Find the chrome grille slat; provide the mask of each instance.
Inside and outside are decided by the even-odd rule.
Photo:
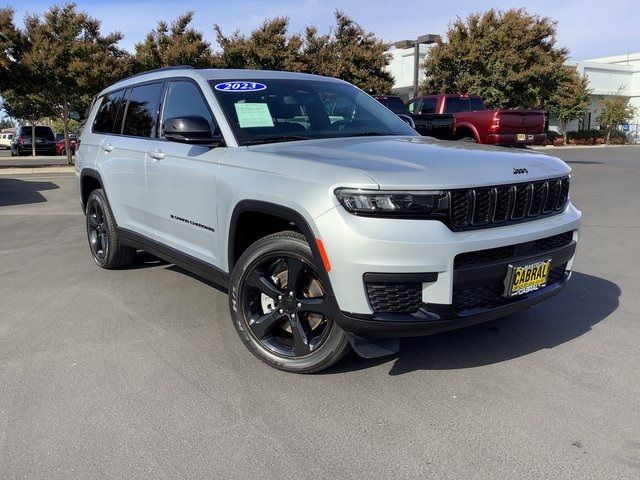
[[[568,200],[569,192],[569,176],[541,181],[517,183],[518,184],[481,187],[449,191],[449,223],[455,229],[480,228],[503,223],[523,221],[543,215],[549,215],[563,209]]]

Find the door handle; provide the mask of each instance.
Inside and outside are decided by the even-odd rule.
[[[102,149],[106,152],[110,152],[114,150],[114,146],[111,144],[104,144],[103,146],[102,144]]]
[[[162,150],[158,149],[159,150],[156,150],[148,152],[148,155],[152,158],[156,160],[161,160],[165,158],[165,154]]]

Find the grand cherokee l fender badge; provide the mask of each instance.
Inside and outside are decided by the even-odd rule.
[[[513,174],[515,175],[524,174],[524,175],[528,174],[528,169],[524,168],[513,168]]]
[[[192,225],[198,227],[208,230],[212,232],[215,232],[215,228],[207,226],[200,223],[171,214],[170,217],[175,220]]]

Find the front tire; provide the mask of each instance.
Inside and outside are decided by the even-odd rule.
[[[238,261],[231,276],[229,297],[231,315],[238,334],[250,351],[261,360],[274,367],[288,372],[309,373],[325,369],[339,360],[349,351],[348,335],[333,321],[331,305],[325,294],[325,288],[313,259],[311,250],[303,235],[296,232],[280,232],[260,239],[248,248]]]
[[[131,264],[135,259],[136,251],[134,248],[123,245],[117,235],[115,228],[116,224],[111,210],[103,190],[101,189],[95,189],[89,196],[85,207],[87,233],[90,249],[95,262],[101,267],[107,269],[114,269],[123,267]]]

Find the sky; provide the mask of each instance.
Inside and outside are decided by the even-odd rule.
[[[120,46],[132,52],[135,43],[143,40],[146,33],[155,27],[158,20],[170,21],[183,12],[191,10],[195,12],[194,26],[205,33],[205,37],[215,45],[212,24],[219,23],[227,34],[237,29],[246,34],[261,24],[264,19],[276,16],[290,17],[290,33],[302,32],[305,25],[313,24],[322,32],[327,32],[333,24],[333,13],[335,9],[343,10],[362,26],[388,42],[414,38],[427,33],[444,34],[448,24],[458,16],[464,18],[470,13],[487,10],[492,7],[503,9],[525,7],[529,12],[550,17],[558,22],[558,45],[570,48],[570,59],[580,60],[640,51],[640,5],[638,0],[610,0],[606,2],[589,0],[544,0],[512,2],[446,1],[344,0],[226,0],[191,1],[161,0],[75,0],[78,7],[101,20],[103,32],[119,31],[125,35]],[[15,8],[17,23],[26,13],[42,14],[56,1],[23,0],[8,3]]]

